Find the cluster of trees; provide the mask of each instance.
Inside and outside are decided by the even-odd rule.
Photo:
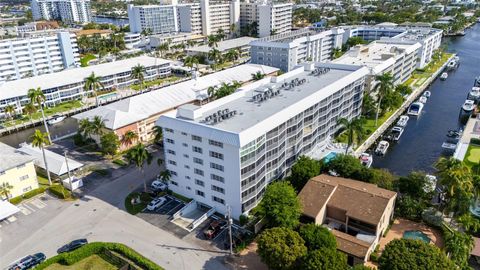
[[[226,61],[230,61],[234,63],[239,59],[240,55],[240,51],[236,49],[230,49],[224,56],[218,49],[218,43],[223,40],[226,36],[223,29],[219,28],[216,34],[209,35],[207,38],[207,44],[210,49],[208,53],[208,59],[213,62],[210,66],[216,71],[217,66],[224,63]]]
[[[83,35],[78,38],[77,43],[81,53],[86,54],[91,53],[100,55],[99,56],[100,59],[109,53],[116,55],[118,55],[121,50],[125,49],[124,33],[120,33],[112,32],[108,37],[104,37],[97,33],[91,36]]]
[[[235,92],[241,85],[241,83],[237,81],[233,81],[232,83],[222,83],[221,85],[217,86],[210,86],[207,90],[208,95],[209,99],[216,99],[224,97],[229,95]]]

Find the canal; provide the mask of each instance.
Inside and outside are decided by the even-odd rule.
[[[443,153],[441,145],[445,140],[447,131],[460,127],[458,120],[459,110],[472,86],[474,78],[480,74],[480,50],[478,41],[480,40],[480,24],[477,24],[466,32],[466,36],[446,38],[444,42],[448,45],[448,51],[456,53],[460,58],[460,65],[457,70],[449,72],[449,76],[446,81],[436,80],[428,89],[432,94],[425,106],[421,115],[417,118],[411,116],[407,126],[398,143],[391,143],[389,150],[384,157],[375,156],[373,166],[377,168],[385,168],[398,175],[405,175],[414,170],[429,172],[434,172],[433,165]]]

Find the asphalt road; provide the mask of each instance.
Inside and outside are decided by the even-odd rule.
[[[54,214],[31,216],[22,216],[15,222],[0,228],[0,268],[2,269],[15,260],[26,255],[38,252],[43,252],[49,257],[56,255],[57,248],[70,241],[79,238],[86,238],[90,241],[120,242],[129,246],[166,269],[227,269],[223,263],[225,254],[211,250],[207,250],[193,243],[187,242],[124,211],[124,198],[133,190],[141,186],[143,177],[138,170],[132,168],[126,173],[112,181],[108,181],[74,202],[66,202],[61,206],[55,207]],[[159,171],[157,164],[153,163],[145,169],[145,178],[152,179]],[[23,223],[22,219],[34,219]]]

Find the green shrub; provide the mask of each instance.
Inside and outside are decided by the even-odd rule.
[[[470,144],[479,145],[480,145],[480,139],[475,138],[471,138],[470,143]]]
[[[61,199],[64,199],[71,198],[71,194],[69,190],[64,187],[60,184],[56,184],[49,187],[48,190],[55,196]]]
[[[239,221],[241,226],[242,224],[242,226],[248,223],[248,216],[247,216],[243,214],[239,216]]]
[[[19,197],[15,197],[9,200],[10,203],[14,204],[18,204],[23,201],[23,200],[22,196],[17,196]]]
[[[378,254],[376,252],[372,252],[370,255],[370,261],[375,262],[373,263],[377,263],[379,258]]]
[[[80,133],[76,133],[73,137],[73,141],[76,147],[77,146],[81,146],[85,145],[85,141],[83,137]]]
[[[10,203],[14,204],[18,204],[24,200],[27,199],[31,198],[37,195],[45,192],[45,188],[43,187],[39,187],[39,188],[32,190],[20,196],[15,197],[9,200]]]
[[[121,166],[126,166],[127,164],[124,160],[120,159],[116,159],[112,161],[113,163],[118,165]]]
[[[149,270],[162,270],[162,268],[140,254],[134,250],[123,244],[117,243],[93,242],[95,243],[90,243],[76,250],[67,253],[63,253],[48,259],[35,268],[39,270],[45,269],[51,265],[56,263],[69,266],[74,264],[86,258],[95,254],[101,255],[107,250],[112,251],[119,254],[132,262],[142,269]]]

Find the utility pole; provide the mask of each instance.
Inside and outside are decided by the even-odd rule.
[[[73,190],[72,179],[71,174],[69,168],[67,156],[67,151],[65,151],[64,154],[67,170],[69,181],[70,188],[72,196],[73,196]]]
[[[232,233],[232,225],[233,221],[231,217],[231,208],[228,204],[227,207],[227,215],[228,229],[229,233],[230,253],[232,256],[233,252]]]

